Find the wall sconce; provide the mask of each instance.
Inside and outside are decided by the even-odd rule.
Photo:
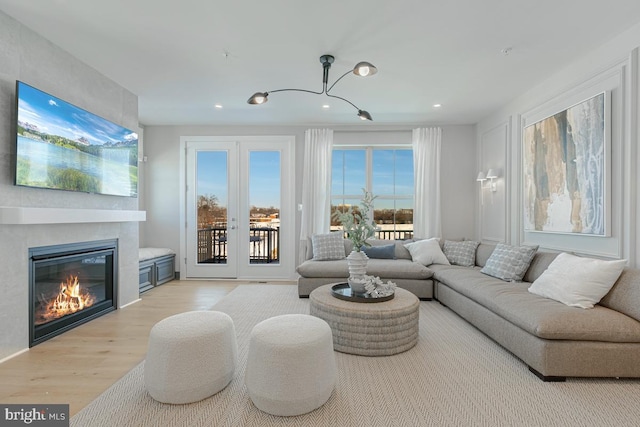
[[[483,203],[483,191],[484,181],[488,180],[483,171],[480,171],[477,176],[476,181],[480,183],[481,197],[481,206]]]
[[[480,183],[481,199],[481,205],[483,205],[484,181],[490,180],[489,188],[491,192],[497,192],[497,184],[494,180],[500,177],[500,169],[496,169],[490,168],[486,174],[482,171],[479,172],[477,176],[476,181]]]
[[[499,177],[499,170],[497,169],[489,169],[489,170],[486,175],[486,179],[490,179],[490,188],[492,192],[496,192],[497,190],[497,185],[494,180],[495,179]]]

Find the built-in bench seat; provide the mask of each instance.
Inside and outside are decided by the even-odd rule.
[[[143,292],[174,279],[175,277],[175,252],[167,248],[139,248],[139,291]]]

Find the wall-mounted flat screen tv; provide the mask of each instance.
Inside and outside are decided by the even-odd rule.
[[[17,154],[15,180],[15,185],[131,197],[137,197],[138,167],[138,134],[26,84],[17,81]]]

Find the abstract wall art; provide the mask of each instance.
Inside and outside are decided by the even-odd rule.
[[[604,236],[608,235],[607,217],[608,213],[608,150],[606,93],[601,93],[523,128],[523,172],[524,230],[531,232],[546,232]]]

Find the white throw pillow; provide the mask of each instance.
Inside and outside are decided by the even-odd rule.
[[[620,260],[608,261],[591,258],[575,256],[567,253],[560,253],[551,263],[547,269],[533,283],[529,288],[528,292],[561,302],[569,306],[585,308],[591,308],[596,304],[610,291],[622,272],[626,264],[626,260]]]
[[[439,238],[430,238],[432,239],[421,240],[403,245],[409,250],[413,261],[426,266],[433,264],[440,264],[451,265],[442,251],[439,242]]]

